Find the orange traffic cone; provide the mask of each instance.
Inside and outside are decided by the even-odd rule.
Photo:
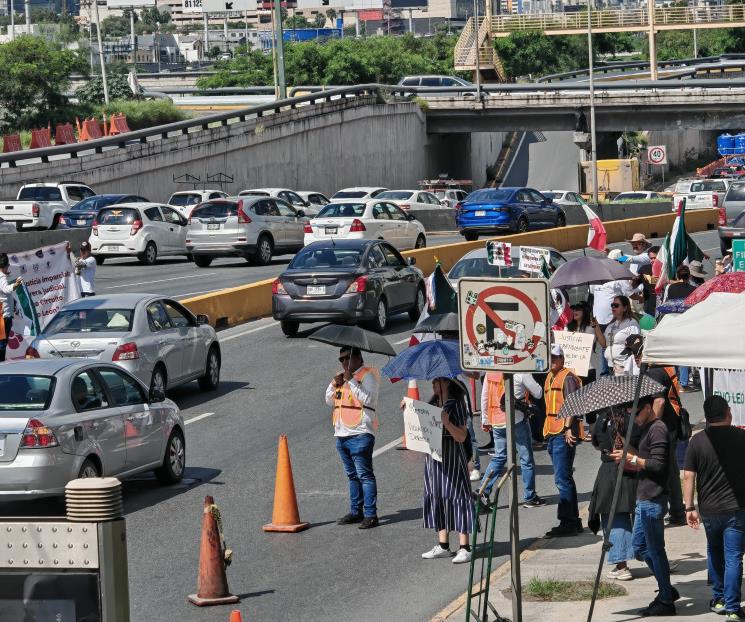
[[[420,400],[420,396],[418,388],[417,381],[412,379],[408,383],[408,387],[406,397],[416,400]],[[396,449],[401,450],[407,450],[406,442],[406,438],[405,433],[402,437],[402,441],[401,445],[397,446]]]
[[[188,601],[198,606],[216,605],[237,603],[240,599],[229,591],[225,570],[226,566],[222,535],[216,518],[217,510],[212,496],[206,496],[204,504],[200,551],[200,559],[197,594],[188,595]]]
[[[287,439],[285,434],[279,436],[278,456],[275,483],[275,492],[272,522],[263,526],[263,530],[269,532],[289,532],[294,533],[309,528],[309,523],[300,521]]]
[[[233,610],[230,615],[229,622],[243,622],[241,614],[239,610]]]

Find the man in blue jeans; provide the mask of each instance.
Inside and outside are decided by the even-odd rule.
[[[687,523],[696,530],[702,521],[707,539],[707,555],[709,575],[712,585],[712,598],[708,606],[713,612],[724,615],[727,620],[745,620],[745,613],[741,607],[741,584],[743,576],[743,554],[745,550],[745,479],[742,474],[742,457],[745,453],[745,430],[732,427],[732,415],[728,403],[723,397],[714,395],[704,401],[704,410],[707,429],[691,438],[684,462],[684,499]],[[694,505],[694,490],[698,487],[698,512]]]
[[[343,369],[331,381],[326,391],[326,404],[332,407],[332,417],[337,449],[349,482],[350,512],[337,521],[341,525],[360,523],[359,529],[369,529],[378,526],[377,507],[377,487],[373,468],[372,457],[378,423],[377,414],[380,374],[376,368],[365,366],[359,348],[341,347],[339,360]]]
[[[641,431],[638,452],[629,447],[626,458],[628,463],[639,468],[636,505],[632,536],[632,543],[636,558],[646,563],[655,577],[658,585],[658,596],[638,614],[643,617],[676,615],[675,601],[680,597],[677,590],[671,586],[669,562],[666,554],[664,536],[664,517],[667,510],[668,482],[671,454],[667,427],[661,419],[664,409],[664,398],[660,396],[655,398],[647,397],[640,400],[634,423]],[[610,454],[619,463],[623,453],[620,448]]]
[[[516,401],[515,410],[515,437],[524,488],[524,508],[542,507],[547,503],[535,492],[535,468],[532,447],[532,437],[528,419],[524,411],[531,398],[540,399],[544,391],[530,374],[515,374],[513,378],[513,394]],[[501,373],[488,373],[483,383],[481,397],[481,408],[482,426],[485,431],[492,430],[494,438],[494,455],[485,472],[482,484],[486,483],[483,492],[489,496],[495,483],[504,472],[507,459],[507,440],[503,377]]]

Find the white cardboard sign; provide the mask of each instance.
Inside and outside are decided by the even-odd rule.
[[[406,397],[404,401],[404,424],[406,444],[406,449],[428,454],[435,460],[442,462],[442,434],[443,428],[441,419],[442,408]]]
[[[565,367],[569,368],[577,375],[583,377],[587,376],[593,353],[593,347],[595,338],[592,334],[564,331],[553,331],[554,342],[563,348],[565,359]]]
[[[547,266],[550,265],[550,252],[544,248],[520,246],[520,256],[519,269],[525,272],[539,274],[542,272],[544,259]]]

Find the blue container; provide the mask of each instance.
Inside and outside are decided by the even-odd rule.
[[[734,154],[745,154],[745,134],[739,134],[735,136],[735,143],[734,147],[735,149]]]
[[[735,136],[728,134],[723,134],[717,137],[717,147],[719,154],[723,156],[727,155],[731,155],[735,153]]]

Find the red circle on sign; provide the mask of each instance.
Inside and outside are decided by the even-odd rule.
[[[476,349],[476,336],[474,332],[474,316],[476,308],[480,308],[505,334],[513,334],[504,324],[500,317],[486,305],[486,298],[496,295],[505,295],[514,297],[526,306],[535,324],[542,320],[540,311],[534,301],[523,292],[512,287],[496,286],[484,290],[480,293],[475,304],[469,305],[466,315],[466,332],[470,345]],[[535,350],[540,342],[540,337],[534,335],[521,353],[512,355],[512,363],[515,364],[528,358]],[[485,353],[478,352],[482,357]],[[523,352],[525,356],[520,356]]]

